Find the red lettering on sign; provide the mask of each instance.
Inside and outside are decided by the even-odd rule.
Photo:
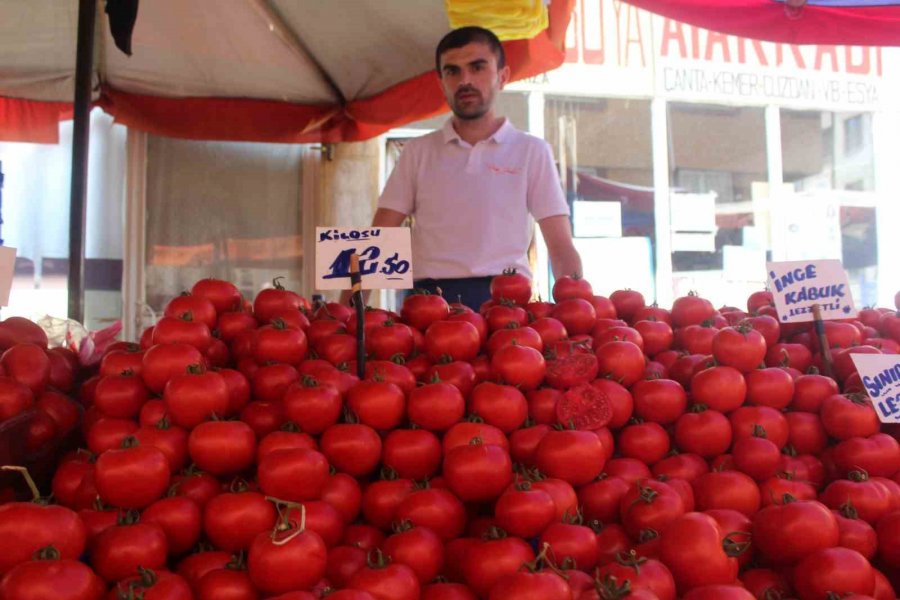
[[[616,0],[614,4],[616,15],[616,38],[619,42],[617,49],[617,62],[619,66],[629,66],[631,62],[631,46],[636,44],[640,59],[640,66],[646,66],[639,11],[635,6]],[[624,14],[625,20],[624,29],[622,25],[622,7],[626,8]]]
[[[731,63],[731,57],[729,45],[729,36],[723,33],[717,32],[708,32],[704,59],[711,62],[714,58],[715,49],[717,46],[721,48],[722,59],[727,63]]]
[[[746,45],[748,42],[751,44],[757,59],[757,60],[761,66],[768,66],[768,60],[763,47],[759,40],[750,40],[746,38],[738,38],[738,62],[745,65],[747,60]]]
[[[776,45],[776,65],[781,66],[784,62],[784,50],[786,46],[790,50],[797,68],[806,69],[806,64],[798,46],[793,45],[781,44],[780,43]]]
[[[687,58],[687,48],[682,23],[666,18],[663,24],[661,44],[661,56],[666,57],[670,55],[670,44],[673,42],[677,43],[677,50],[683,60]]]
[[[831,69],[832,71],[836,72],[840,71],[839,63],[837,53],[837,48],[832,45],[818,45],[817,48],[814,66],[815,70],[822,70],[823,61],[826,56],[830,57]]]
[[[871,69],[870,58],[870,49],[867,47],[856,47],[846,46],[845,51],[846,70],[848,73],[868,75]],[[860,58],[859,62],[854,60],[854,53],[860,53]]]

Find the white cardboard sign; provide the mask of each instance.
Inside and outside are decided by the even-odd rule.
[[[854,318],[857,313],[849,286],[849,282],[840,260],[813,260],[806,261],[771,262],[767,263],[769,289],[773,294],[780,321],[784,323],[810,321],[814,320],[813,305],[819,304],[823,320]]]
[[[900,355],[874,354],[850,354],[851,358],[854,363],[881,422],[888,423],[895,423],[900,422]]]
[[[335,290],[350,289],[350,256],[355,253],[360,257],[360,268],[363,289],[409,289],[413,287],[412,260],[410,230],[406,227],[382,227],[348,228],[317,227],[315,249],[316,273],[316,288],[320,290]]]
[[[16,248],[4,246],[0,246],[0,306],[8,306],[13,277],[14,277],[15,263],[17,252]]]

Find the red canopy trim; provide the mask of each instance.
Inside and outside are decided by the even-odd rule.
[[[23,142],[55,144],[59,142],[59,121],[73,116],[72,103],[36,101],[16,98],[0,97],[0,141]]]
[[[405,124],[432,117],[448,110],[434,72],[428,72],[400,83],[370,98],[350,102],[345,106],[305,105],[266,100],[230,98],[171,98],[128,93],[104,85],[96,103],[119,122],[133,128],[164,136],[188,139],[298,143],[358,141],[368,139]],[[549,27],[533,39],[508,41],[504,45],[514,80],[530,77],[558,67],[563,63],[565,35],[575,0],[553,0],[549,8]],[[71,104],[8,100],[0,97],[0,139],[52,143],[58,142],[57,122],[62,118],[71,118]]]
[[[900,46],[900,6],[864,6],[844,7],[813,5],[797,2],[786,3],[769,0],[680,0],[676,3],[669,0],[623,0],[628,3],[674,20],[711,30],[748,38],[793,44],[848,45],[865,46]]]

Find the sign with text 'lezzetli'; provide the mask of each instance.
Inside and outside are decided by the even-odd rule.
[[[895,423],[900,422],[900,355],[874,354],[860,354],[850,354],[850,356],[860,375],[863,384],[880,420],[886,423]]]
[[[808,261],[768,262],[767,266],[769,290],[773,293],[775,304],[779,319],[782,323],[814,321],[813,306],[819,304],[823,320],[844,319],[856,316],[857,312],[854,305],[847,276],[840,261],[836,260],[815,260]]]
[[[383,227],[347,228],[317,227],[315,250],[316,272],[316,288],[320,290],[337,290],[350,289],[350,257],[354,254],[359,255],[363,289],[408,289],[413,287],[410,229],[406,227]]]

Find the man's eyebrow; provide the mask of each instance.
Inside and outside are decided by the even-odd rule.
[[[481,65],[489,63],[488,62],[488,60],[484,58],[480,58],[467,63],[471,66]]]

